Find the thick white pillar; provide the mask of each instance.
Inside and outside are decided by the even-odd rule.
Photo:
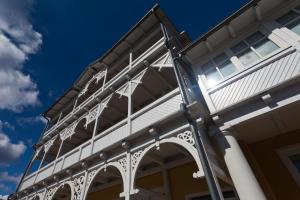
[[[217,136],[219,145],[223,153],[225,162],[233,182],[235,188],[241,200],[265,200],[267,199],[264,194],[256,178],[245,157],[235,137],[228,132],[229,131],[224,131]]]

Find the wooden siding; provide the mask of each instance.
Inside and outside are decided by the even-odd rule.
[[[297,76],[299,76],[300,72],[300,53],[295,50],[288,49],[279,55],[277,55],[263,62],[258,66],[254,66],[253,69],[246,69],[247,72],[239,78],[227,83],[222,87],[213,91],[209,92],[210,97],[215,107],[215,111],[219,111],[233,105],[259,94],[282,83]]]

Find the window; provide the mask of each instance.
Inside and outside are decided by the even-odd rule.
[[[279,48],[275,43],[268,39],[265,35],[260,32],[256,32],[245,39],[241,42],[231,48],[232,52],[237,56],[241,63],[245,66],[247,66],[264,57],[268,55]]]
[[[300,188],[300,144],[295,144],[297,145],[292,145],[278,150],[279,155],[284,164],[287,168],[291,174],[292,177],[294,178]]]
[[[284,26],[288,28],[299,35],[300,35],[300,6],[297,7],[290,11],[286,14],[276,20],[279,23]]]
[[[208,84],[210,87],[214,86],[224,78],[232,74],[237,71],[237,69],[232,63],[228,57],[225,53],[223,53],[213,58],[212,60],[205,64],[203,66],[204,73],[206,77]]]

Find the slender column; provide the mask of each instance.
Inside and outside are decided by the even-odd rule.
[[[126,155],[127,159],[127,177],[125,181],[126,181],[126,188],[124,188],[125,194],[125,200],[130,200],[131,180],[131,170],[132,172],[131,163],[131,155],[128,142],[125,142],[125,147],[123,144],[123,146],[126,150],[127,151]],[[132,81],[130,80],[129,79],[128,86],[129,87],[127,96],[128,98],[128,125],[128,135],[131,135],[132,130],[131,129],[131,123],[132,105]]]
[[[237,141],[233,135],[231,135],[229,131],[225,131],[217,135],[217,139],[220,148],[224,156],[224,159],[229,172],[233,182],[236,190],[241,200],[267,200],[258,182],[247,161]]]
[[[125,194],[125,200],[130,200],[130,194],[131,178],[131,155],[128,149],[126,156],[127,158],[127,177],[125,181],[126,181],[126,188],[124,188]]]
[[[90,154],[94,153],[93,152],[94,146],[94,140],[95,136],[98,131],[99,124],[98,124],[100,112],[101,102],[98,104],[98,110],[97,115],[95,120],[95,124],[94,126],[92,138],[91,143],[91,150]]]
[[[84,200],[85,196],[87,200],[86,192],[87,194],[87,188],[88,190],[87,185],[88,171],[88,167],[86,162],[85,162],[81,163],[81,164],[85,171],[85,175],[83,176],[85,176],[82,190],[80,200]]]
[[[132,92],[132,82],[133,81],[129,80],[128,85],[129,89],[128,90],[128,97],[127,95],[128,99],[128,135],[131,135],[131,122],[132,106],[132,94],[131,96]]]

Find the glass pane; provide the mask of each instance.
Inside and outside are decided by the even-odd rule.
[[[226,77],[236,72],[237,70],[235,66],[229,61],[226,61],[225,63],[219,66],[219,69],[224,77]]]
[[[249,47],[248,49],[247,49],[238,55],[237,56],[243,65],[246,66],[260,59]]]
[[[216,64],[220,64],[224,62],[228,59],[227,55],[224,53],[221,54],[217,56],[212,60],[214,60]]]
[[[222,78],[221,76],[216,69],[211,69],[207,71],[206,70],[205,74],[207,81],[208,86],[211,87],[215,86]]]
[[[287,26],[287,28],[291,29],[291,30],[299,35],[300,35],[300,18],[296,20]]]
[[[241,42],[239,43],[230,49],[235,53],[238,53],[242,51],[243,50],[248,47],[244,42]]]
[[[290,159],[296,168],[299,173],[300,173],[300,154],[296,154],[288,157],[290,158]]]
[[[273,42],[266,38],[264,39],[255,45],[253,46],[256,50],[261,56],[265,56],[278,49],[279,47]]]
[[[291,11],[281,17],[277,19],[277,22],[283,25],[285,25],[292,20],[299,16],[299,14],[295,13],[297,12]]]
[[[253,34],[245,39],[250,45],[254,44],[255,43],[264,37],[264,36],[261,32],[257,32]]]
[[[206,72],[204,71],[209,71],[215,68],[215,65],[210,61],[208,62],[203,65],[202,66],[203,71]]]

